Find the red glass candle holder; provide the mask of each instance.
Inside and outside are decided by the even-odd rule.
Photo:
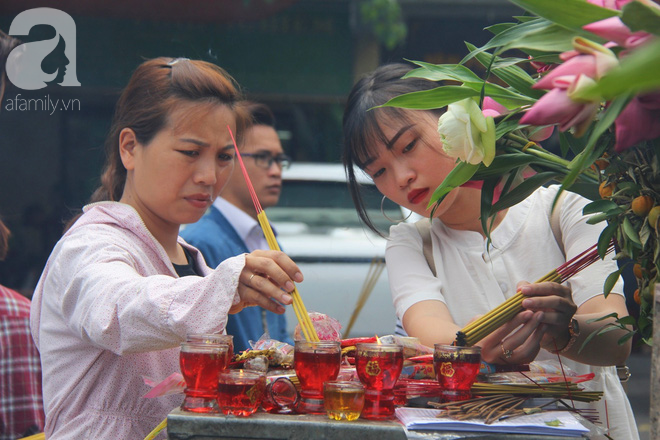
[[[261,405],[264,411],[271,413],[284,414],[289,414],[295,412],[300,400],[300,394],[291,380],[285,377],[278,377],[273,380],[267,379],[267,383],[264,396]]]
[[[186,342],[181,344],[180,357],[180,369],[186,383],[185,396],[181,409],[194,412],[206,413],[218,411],[217,396],[218,375],[225,369],[228,349],[227,344],[203,344]]]
[[[306,413],[319,414],[325,414],[323,403],[323,382],[335,380],[339,374],[341,361],[341,347],[339,341],[319,341],[315,342],[305,341],[296,341],[294,348],[294,366],[301,388],[301,401],[298,407],[299,411]]]
[[[481,360],[481,347],[475,346],[470,347],[439,344],[435,344],[434,349],[434,365],[435,373],[441,389],[442,399],[445,401],[456,401],[471,399],[471,388],[474,383],[479,372]]]
[[[227,353],[227,366],[231,363],[234,354],[233,335],[215,333],[213,334],[188,334],[186,340],[188,342],[202,343],[211,344],[226,344],[230,347]]]
[[[356,354],[355,358],[357,375],[365,388],[365,403],[361,417],[374,420],[389,419],[394,416],[394,394],[393,390],[401,372],[403,364],[403,347],[393,344],[360,343],[356,344]]]
[[[264,392],[266,387],[266,377],[262,374],[254,371],[235,369],[237,370],[228,369],[220,373],[218,380],[217,391],[217,396],[219,408],[223,414],[244,417],[248,416],[256,412],[262,401]]]

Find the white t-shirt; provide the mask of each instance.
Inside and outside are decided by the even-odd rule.
[[[503,221],[491,234],[492,241],[488,247],[486,239],[477,232],[451,229],[435,218],[432,224],[431,234],[437,277],[434,277],[422,252],[422,240],[414,224],[402,223],[391,228],[386,254],[389,283],[397,316],[401,318],[412,304],[428,299],[445,302],[455,323],[461,328],[477,315],[487,313],[515,294],[516,283],[522,280],[533,282],[596,243],[604,224],[588,225],[581,211],[589,201],[573,193],[567,193],[560,207],[559,224],[566,257],[558,246],[550,226],[551,208],[558,186],[547,188],[540,188],[524,201],[510,208]],[[637,439],[638,435],[633,414],[614,367],[596,367],[578,363],[562,357],[562,362],[579,374],[594,372],[597,378],[584,385],[605,392],[603,399],[593,404],[599,411],[601,422],[606,426],[606,414],[615,439]],[[605,277],[617,269],[616,262],[607,256],[605,261],[597,261],[565,282],[572,290],[574,302],[579,306],[591,298],[602,293]],[[558,357],[542,350],[537,359],[555,359]],[[623,292],[623,285],[620,279],[611,292]]]

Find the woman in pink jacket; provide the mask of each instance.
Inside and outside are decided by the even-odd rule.
[[[200,253],[178,237],[179,225],[196,222],[216,198],[232,172],[235,154],[228,126],[240,134],[246,121],[238,105],[240,98],[236,85],[224,70],[207,62],[184,59],[159,58],[146,61],[137,68],[118,101],[111,130],[106,142],[107,164],[101,179],[102,184],[82,213],[55,246],[36,289],[31,312],[32,333],[41,353],[45,404],[47,418],[45,431],[48,439],[142,439],[183,399],[180,395],[149,399],[141,398],[147,391],[142,375],[160,380],[179,370],[179,345],[189,333],[224,332],[228,313],[235,313],[247,306],[258,305],[280,314],[291,300],[289,293],[303,277],[295,263],[279,251],[258,251],[228,259],[214,269],[207,267]]]

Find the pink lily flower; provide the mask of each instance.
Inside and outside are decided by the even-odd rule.
[[[486,117],[490,116],[495,117],[504,114],[508,113],[508,109],[490,97],[486,96],[484,99],[482,106],[482,112]]]
[[[575,126],[575,135],[578,137],[584,133],[596,114],[598,107],[598,103],[593,102],[581,103],[573,101],[568,95],[568,88],[554,88],[547,93],[536,102],[521,118],[520,123],[537,126],[559,124],[559,130],[563,132]]]
[[[602,20],[583,26],[584,29],[607,40],[612,41],[622,47],[629,49],[642,45],[654,37],[647,32],[643,31],[632,32],[621,20],[619,17],[610,17],[610,18]]]
[[[605,8],[616,10],[621,10],[624,5],[634,0],[587,0],[589,3]]]
[[[619,115],[615,121],[615,134],[616,138],[615,151],[620,152],[625,150],[635,145],[640,142],[660,137],[660,92],[655,92],[644,95],[635,96]]]

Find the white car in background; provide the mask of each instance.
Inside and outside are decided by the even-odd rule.
[[[349,334],[345,332],[367,278],[373,259],[384,261],[386,240],[366,228],[359,219],[347,187],[345,171],[341,164],[293,163],[289,169],[283,171],[283,188],[279,204],[267,209],[266,213],[277,234],[277,238],[282,248],[300,267],[306,280],[297,286],[308,312],[316,311],[331,316],[341,323],[343,337],[354,337],[393,334],[396,320],[388,284],[386,270],[382,271]],[[386,235],[392,223],[380,213],[382,197],[370,180],[358,171],[362,183],[369,190],[366,198],[370,217]],[[398,205],[386,200],[384,207],[387,216],[394,220],[401,219],[407,216]],[[291,334],[298,322],[292,307],[286,308],[288,329]]]

